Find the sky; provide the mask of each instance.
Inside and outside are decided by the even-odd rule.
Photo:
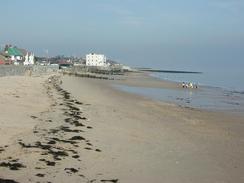
[[[244,68],[244,0],[238,0],[138,0],[22,0],[2,1],[0,15],[1,19],[0,26],[0,41],[1,47],[7,43],[33,51],[39,56],[44,56],[48,53],[49,56],[61,55],[74,56],[84,56],[90,52],[100,53],[104,54],[109,58],[131,66],[160,68],[163,69],[196,70],[201,71],[207,68],[220,68],[223,70],[232,68],[239,69]]]

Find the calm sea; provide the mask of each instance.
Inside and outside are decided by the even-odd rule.
[[[134,93],[148,97],[156,100],[160,100],[165,102],[174,103],[181,106],[213,110],[224,110],[236,112],[244,112],[244,72],[226,72],[218,73],[209,71],[201,74],[174,73],[152,73],[151,75],[160,79],[181,82],[191,82],[195,83],[199,85],[199,89],[195,90],[186,89],[184,90],[162,89],[154,88],[143,88],[124,86],[115,86],[124,91]]]
[[[153,73],[150,75],[161,79],[166,80],[181,82],[192,82],[202,86],[217,87],[227,90],[232,91],[244,92],[244,68],[243,71],[238,69],[239,70],[227,71],[206,71],[200,74],[196,74],[178,73]]]

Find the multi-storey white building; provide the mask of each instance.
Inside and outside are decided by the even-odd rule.
[[[89,53],[91,54],[87,54],[86,57],[86,65],[89,66],[100,66],[105,67],[109,66],[109,65],[106,60],[106,56],[101,54]]]

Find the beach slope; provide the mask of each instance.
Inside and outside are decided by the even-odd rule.
[[[26,77],[6,77],[0,78],[0,82],[4,89],[1,90],[0,153],[0,180],[10,180],[18,182],[130,182],[150,182],[159,183],[163,182],[178,183],[240,182],[244,182],[243,172],[244,168],[244,123],[243,116],[217,112],[209,112],[195,109],[179,107],[175,105],[152,100],[117,90],[112,84],[121,83],[131,85],[137,81],[132,82],[127,80],[113,81],[64,76]],[[164,86],[174,87],[172,83]],[[139,81],[137,85],[142,85],[143,81]],[[158,81],[154,81],[155,85],[159,85]]]

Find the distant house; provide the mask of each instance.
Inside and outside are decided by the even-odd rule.
[[[8,65],[12,63],[9,56],[6,54],[2,52],[1,54],[0,52],[0,65]]]
[[[22,53],[24,56],[24,60],[23,64],[26,65],[34,65],[34,53],[30,52],[26,51],[28,50],[23,49],[19,49]]]
[[[25,57],[24,65],[34,65],[34,53],[29,52],[31,53],[27,53]]]
[[[17,48],[18,47],[14,47],[10,45],[6,45],[5,50],[5,54],[7,54],[9,56],[11,61],[16,65],[22,64],[27,65],[33,65],[34,63],[34,53],[30,52],[26,51],[28,50]]]
[[[89,53],[91,54],[87,54],[86,57],[86,65],[89,66],[98,66],[105,67],[109,66],[109,63],[107,63],[106,56],[101,54]]]
[[[18,65],[21,61],[22,62],[24,54],[23,56],[23,53],[16,47],[8,47],[5,52],[5,53],[9,55],[12,62],[13,60],[14,64]]]
[[[0,65],[4,65],[5,63],[5,57],[2,55],[0,55]]]
[[[73,63],[69,61],[71,60],[60,60],[59,63],[59,69],[63,69],[68,68],[73,66]]]

